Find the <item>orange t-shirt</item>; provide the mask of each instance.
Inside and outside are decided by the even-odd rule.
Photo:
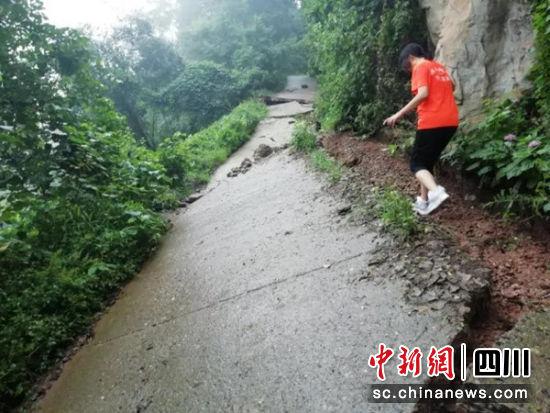
[[[446,69],[438,61],[427,60],[414,67],[412,74],[411,89],[415,96],[421,86],[428,86],[429,96],[417,107],[418,119],[418,130],[444,127],[459,126],[459,114],[457,105],[454,98],[452,81]]]

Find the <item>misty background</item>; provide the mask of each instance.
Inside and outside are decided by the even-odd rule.
[[[287,75],[306,69],[306,59],[301,39],[304,34],[304,25],[295,2],[291,0],[171,0],[117,2],[106,0],[79,2],[64,0],[45,0],[44,11],[48,21],[60,27],[67,26],[80,29],[91,39],[100,60],[97,69],[97,76],[105,86],[118,111],[125,115],[134,134],[148,146],[154,149],[165,138],[177,132],[184,134],[194,133],[227,113],[246,98],[264,91],[274,91],[284,87]]]

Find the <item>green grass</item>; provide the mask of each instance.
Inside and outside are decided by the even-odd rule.
[[[308,153],[313,151],[317,146],[317,138],[315,133],[312,128],[306,121],[300,121],[296,123],[293,133],[291,142],[291,146],[297,150],[303,152]]]
[[[258,124],[268,114],[266,105],[255,100],[250,100],[241,104],[230,113],[203,130],[188,137],[178,134],[164,142],[159,149],[162,162],[174,179],[174,184],[187,192],[195,190],[208,182],[213,171],[225,161],[230,155],[247,141],[254,132]]]
[[[403,133],[396,142],[387,145],[387,151],[390,156],[395,157],[406,154],[410,152],[414,144],[415,137],[414,132],[408,131],[403,131]]]
[[[393,157],[397,156],[397,155],[399,151],[399,146],[396,144],[389,144],[387,148],[388,152],[389,155]]]
[[[376,191],[377,206],[376,207],[377,214],[386,228],[397,235],[406,238],[410,238],[419,232],[420,228],[419,222],[412,208],[411,201],[404,195],[397,190],[389,188]]]
[[[329,157],[325,151],[320,149],[312,151],[310,155],[312,164],[314,168],[322,172],[327,173],[331,182],[335,183],[341,180],[342,174],[342,166],[337,162],[333,159]]]
[[[297,122],[292,135],[291,145],[295,150],[309,154],[311,165],[317,170],[324,173],[327,173],[331,182],[334,183],[338,182],[342,176],[342,168],[340,164],[328,156],[326,152],[322,149],[317,149],[317,136],[310,123],[303,120],[298,122]]]

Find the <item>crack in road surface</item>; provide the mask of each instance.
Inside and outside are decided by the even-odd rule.
[[[171,318],[163,320],[162,322],[152,324],[149,328],[154,328],[203,311],[208,310],[225,303],[236,300],[250,294],[291,281],[298,279],[298,278],[314,274],[321,271],[325,271],[329,268],[334,268],[343,263],[345,263],[365,255],[361,253],[362,254],[357,254],[332,263],[330,266],[326,265],[319,267],[283,278],[271,282],[228,297],[223,298],[219,300]],[[105,341],[94,342],[90,343],[94,346],[100,346],[115,341],[133,334],[139,333],[147,329],[149,327],[144,327],[144,328],[132,331]]]

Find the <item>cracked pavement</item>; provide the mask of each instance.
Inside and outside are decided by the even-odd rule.
[[[375,381],[375,371],[368,367],[368,359],[382,341],[395,349],[401,344],[424,347],[448,345],[464,326],[448,322],[444,308],[419,311],[403,297],[407,294],[406,280],[398,277],[376,278],[364,277],[381,236],[372,229],[346,221],[337,212],[343,201],[326,192],[324,178],[309,171],[305,161],[282,150],[254,164],[249,172],[230,179],[226,173],[249,157],[261,143],[280,148],[290,141],[295,114],[311,111],[311,106],[293,102],[271,107],[271,116],[261,123],[253,138],[218,170],[203,197],[172,217],[173,227],[154,256],[97,323],[94,337],[64,367],[61,375],[34,409],[43,412],[170,412],[259,411],[412,412],[414,405],[368,404],[366,387]],[[313,95],[314,84],[308,79],[295,77],[283,96]],[[395,376],[395,362],[387,367],[388,383],[406,381]],[[300,86],[306,81],[310,86],[306,93]],[[410,378],[407,384],[422,380]]]

